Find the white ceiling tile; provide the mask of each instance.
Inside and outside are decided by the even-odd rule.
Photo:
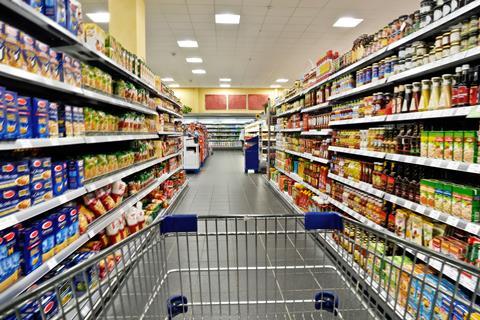
[[[294,32],[298,33],[298,32],[302,33],[307,29],[308,25],[302,24],[287,24],[285,28],[284,27],[284,31],[289,32]]]
[[[188,14],[181,15],[173,14],[172,14],[165,15],[165,17],[168,22],[189,22],[190,20],[190,18]]]
[[[192,23],[203,22],[212,22],[212,24],[214,23],[213,21],[214,19],[212,15],[206,14],[192,14],[194,15],[190,15],[190,21],[191,19]]]
[[[299,7],[295,9],[295,10],[292,17],[298,18],[299,17],[306,17],[311,18],[317,16],[320,9],[313,8],[307,7],[301,8]]]
[[[254,6],[250,5],[246,5],[244,4],[242,8],[242,13],[241,11],[242,19],[246,16],[264,16],[266,13],[267,15],[268,10],[267,6],[262,6],[256,5]]]
[[[325,6],[329,1],[327,0],[301,0],[298,6],[298,7],[302,8],[306,7],[311,8],[321,8]]]
[[[295,10],[295,7],[287,7],[277,6],[273,6],[268,10],[267,15],[270,16],[291,16]]]
[[[187,10],[187,6],[184,4],[179,5],[165,4],[166,5],[162,5],[160,9],[162,14],[168,15],[173,14],[177,14],[184,15],[188,14]]]

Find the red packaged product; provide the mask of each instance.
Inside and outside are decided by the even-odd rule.
[[[92,211],[98,216],[101,216],[107,212],[101,201],[100,201],[96,198],[94,193],[90,193],[83,196],[84,204]]]

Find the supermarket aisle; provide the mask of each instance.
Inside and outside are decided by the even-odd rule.
[[[208,158],[205,166],[202,170],[200,174],[195,174],[189,175],[189,186],[183,199],[173,211],[175,213],[196,213],[200,215],[213,214],[282,214],[289,213],[286,208],[265,183],[262,175],[248,175],[243,172],[243,154],[239,151],[216,151],[214,155]]]

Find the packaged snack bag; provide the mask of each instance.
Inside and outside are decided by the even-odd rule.
[[[100,200],[96,198],[95,193],[91,193],[84,195],[83,198],[85,204],[89,209],[95,213],[97,217],[101,216],[107,212],[106,208],[105,208]]]
[[[106,210],[109,211],[115,208],[116,207],[116,203],[115,202],[110,195],[110,192],[105,188],[101,188],[97,190],[96,189],[95,194],[97,199],[101,199],[100,200]]]
[[[44,219],[42,219],[40,223],[41,229],[40,228],[41,233],[42,243],[42,261],[46,261],[52,257],[53,257],[55,250],[55,238],[54,227],[55,215],[50,215]]]
[[[49,130],[48,132],[49,126],[49,103],[46,99],[33,98],[32,111],[32,116],[33,138],[49,138]]]
[[[22,96],[17,96],[17,100],[19,119],[19,133],[18,138],[23,139],[28,138],[32,138],[31,114],[31,98]]]
[[[6,130],[4,134],[4,139],[15,139],[18,137],[19,127],[19,119],[17,101],[17,93],[12,91],[5,91],[4,97],[4,101],[6,108]]]
[[[67,16],[65,0],[44,0],[44,14],[51,19],[56,22],[61,26],[65,28],[67,27]]]

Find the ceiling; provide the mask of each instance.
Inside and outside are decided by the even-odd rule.
[[[181,87],[218,87],[220,77],[232,78],[232,87],[268,87],[279,78],[286,78],[291,80],[282,86],[289,87],[295,79],[299,79],[312,64],[330,48],[342,53],[351,48],[353,40],[363,33],[373,33],[401,14],[410,13],[419,8],[420,0],[218,0],[146,0],[147,63],[157,73],[164,77],[173,77]],[[240,25],[215,25],[214,13],[233,13],[241,15]],[[332,28],[333,23],[341,16],[349,16],[365,19],[357,28]],[[85,13],[107,9],[107,0],[83,0]],[[187,39],[198,40],[199,48],[178,48],[176,41]],[[204,62],[200,64],[187,64],[185,57],[202,57]],[[203,75],[195,75],[190,71],[197,68],[205,69],[207,73]]]

